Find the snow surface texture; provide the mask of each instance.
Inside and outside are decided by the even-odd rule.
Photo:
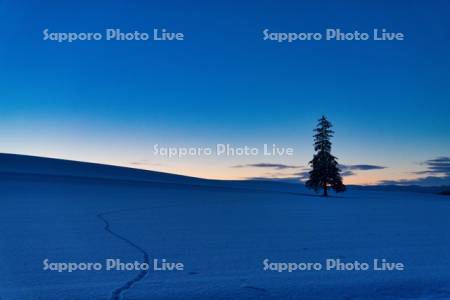
[[[401,192],[352,190],[338,197],[322,198],[309,193],[302,187],[278,183],[212,181],[174,175],[98,165],[0,154],[0,236],[0,299],[450,299],[450,198],[431,194]],[[103,262],[108,258],[118,258],[125,262],[151,261],[155,258],[184,263],[185,271],[100,271],[61,273],[41,269],[45,258],[53,262]],[[310,271],[284,272],[264,271],[262,261],[267,258],[275,262],[323,262],[328,258],[339,258],[345,262],[371,262],[376,257],[404,263],[406,271]]]

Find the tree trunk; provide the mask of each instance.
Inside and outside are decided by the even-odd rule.
[[[323,187],[323,196],[327,197],[328,195],[328,188],[327,184],[324,184]]]

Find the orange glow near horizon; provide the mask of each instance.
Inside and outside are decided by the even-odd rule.
[[[169,173],[195,177],[209,179],[232,180],[244,180],[252,178],[263,178],[272,179],[293,178],[298,177],[295,173],[308,171],[305,167],[294,168],[285,170],[278,170],[269,168],[243,167],[233,167],[237,162],[215,160],[207,161],[138,161],[124,162],[123,155],[115,155],[96,157],[99,159],[87,159],[87,156],[70,156],[59,153],[49,153],[45,151],[40,152],[36,151],[38,153],[28,154],[23,154],[45,157],[81,161],[127,167],[139,169]],[[395,181],[400,180],[407,179],[411,180],[421,178],[412,172],[416,170],[412,165],[401,165],[397,167],[364,171],[355,171],[353,175],[344,177],[344,183],[348,185],[373,185],[378,184],[386,180],[391,180]],[[294,159],[295,162],[300,159]]]
[[[259,168],[243,168],[221,167],[210,165],[206,166],[202,165],[193,166],[189,165],[167,166],[153,166],[149,165],[147,166],[125,165],[128,167],[137,168],[141,168],[146,170],[163,172],[195,177],[208,179],[231,180],[243,180],[258,177],[264,177],[269,179],[274,178],[284,178],[295,177],[290,173],[285,171],[263,170]],[[400,171],[394,172],[391,170],[375,170],[373,171],[361,171],[353,175],[344,177],[344,183],[348,185],[375,185],[385,180],[391,180],[416,179],[421,177],[406,171]]]

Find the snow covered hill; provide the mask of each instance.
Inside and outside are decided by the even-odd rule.
[[[184,187],[195,188],[197,187],[246,189],[259,190],[257,189],[290,192],[308,192],[303,185],[284,182],[248,180],[212,180],[147,170],[76,161],[21,155],[0,153],[0,176],[6,179],[10,179],[14,178],[19,179],[28,179],[56,181],[72,181],[88,183],[101,182],[112,184],[126,184],[146,186],[163,186],[167,187],[176,185],[180,188]]]
[[[309,193],[301,186],[274,182],[215,181],[162,173],[68,161],[2,154],[0,158],[0,226],[1,238],[0,299],[450,299],[450,237],[448,230],[450,223],[450,198],[439,195],[409,192],[352,190],[338,197],[322,198]],[[129,262],[148,262],[152,267],[147,271],[94,270],[88,271],[60,272],[43,269],[44,262],[103,263],[109,258]],[[327,260],[367,263],[371,266],[365,271],[328,270],[288,271],[265,270],[265,263],[321,263],[325,268]],[[404,271],[372,270],[374,259],[404,264]],[[164,260],[183,264],[184,271],[168,271],[152,270],[155,258],[160,264]]]

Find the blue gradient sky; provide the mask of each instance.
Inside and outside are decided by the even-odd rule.
[[[305,3],[263,1],[259,4],[237,1],[200,1],[192,3],[185,1],[127,1],[74,1],[63,3],[52,1],[0,1],[0,24],[3,29],[0,49],[0,152],[19,153],[126,165],[211,178],[241,178],[263,176],[291,176],[260,168],[232,168],[233,165],[265,162],[306,165],[312,156],[311,133],[318,117],[325,113],[335,125],[334,151],[342,164],[369,164],[387,167],[373,171],[363,171],[346,178],[347,183],[373,183],[383,180],[411,179],[420,176],[412,172],[427,169],[421,162],[450,154],[450,58],[450,1],[375,1],[368,5],[360,1],[312,1]],[[211,146],[217,143],[258,146],[267,143],[296,148],[294,157],[269,158],[271,157],[166,159],[152,155],[154,143],[170,146]],[[262,30],[268,28],[272,31],[321,31],[338,27],[345,31],[372,31],[374,27],[403,32],[407,38],[401,42],[350,42],[322,41],[279,44],[262,40]],[[123,31],[151,31],[155,27],[184,32],[186,40],[182,42],[120,42],[102,41],[59,44],[42,40],[42,30],[47,27],[51,31],[102,32],[106,28],[119,28]]]

